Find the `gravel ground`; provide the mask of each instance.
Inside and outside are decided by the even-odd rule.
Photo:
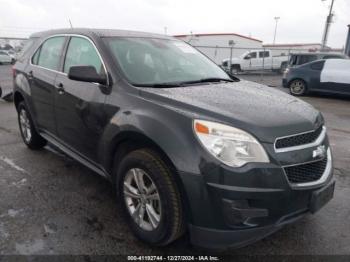
[[[129,254],[148,255],[171,254],[194,254],[213,253],[191,247],[186,236],[167,247],[153,248],[141,243],[133,237],[121,216],[110,185],[105,180],[71,159],[49,147],[41,151],[34,152],[27,149],[20,139],[15,110],[12,104],[0,100],[0,247],[0,255],[9,254],[85,254],[94,255]],[[350,179],[349,175],[350,165],[350,98],[317,96],[302,98],[324,113],[334,154],[336,187],[335,197],[328,205],[315,215],[308,215],[298,222],[288,226],[262,241],[241,249],[224,251],[214,254],[246,254],[250,255],[285,254],[315,254],[319,255],[350,254]],[[280,89],[280,75],[243,75],[239,77],[254,81],[263,82]],[[11,90],[11,66],[0,66],[0,85],[5,90]]]

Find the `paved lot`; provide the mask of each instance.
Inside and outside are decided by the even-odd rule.
[[[74,161],[50,148],[37,152],[29,151],[21,141],[17,126],[16,113],[13,105],[0,100],[0,254],[137,254],[141,255],[156,254],[203,254],[204,251],[192,248],[185,237],[168,247],[162,248],[151,248],[134,239],[120,215],[110,186],[105,180]],[[236,250],[228,250],[220,254],[247,254],[251,255],[262,254],[350,254],[350,113],[350,99],[320,96],[303,98],[323,112],[327,123],[335,160],[335,177],[337,181],[335,197],[325,208],[315,215],[307,216],[297,223],[286,227],[270,237],[248,247]],[[0,84],[4,89],[11,88],[11,71],[9,66],[0,66]],[[280,83],[279,76],[269,75],[262,78],[267,84]],[[241,77],[259,81],[262,80],[261,75],[250,75]]]

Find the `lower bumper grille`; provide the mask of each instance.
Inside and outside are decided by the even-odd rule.
[[[316,181],[320,179],[324,173],[326,169],[328,160],[327,157],[322,160],[315,162],[304,164],[286,167],[284,167],[285,172],[290,183],[306,183]]]

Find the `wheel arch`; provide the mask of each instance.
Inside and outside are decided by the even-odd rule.
[[[25,101],[25,99],[23,95],[20,93],[22,92],[16,91],[13,96],[14,98],[14,102],[16,109],[17,110],[18,110],[18,106],[20,102]]]
[[[111,176],[112,183],[113,183],[115,187],[116,176],[116,169],[121,160],[129,153],[134,150],[142,148],[148,148],[154,151],[159,154],[161,158],[170,170],[172,174],[180,192],[182,204],[184,208],[184,212],[186,221],[190,218],[190,212],[186,212],[186,210],[190,210],[189,207],[189,200],[182,181],[178,172],[172,160],[162,148],[154,141],[150,138],[143,134],[136,131],[123,131],[114,137],[109,148],[109,153],[107,158],[105,162],[108,172]]]

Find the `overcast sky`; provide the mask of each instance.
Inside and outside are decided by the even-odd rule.
[[[275,16],[281,17],[278,24],[277,43],[320,43],[326,17],[328,12],[331,0],[245,0],[95,0],[0,0],[0,36],[27,36],[33,32],[53,28],[69,27],[69,17],[75,27],[114,28],[164,33],[164,27],[167,27],[168,34],[187,34],[191,32],[196,33],[232,32],[254,37],[270,44],[273,40]],[[350,22],[350,0],[335,0],[334,10],[335,18],[331,28],[328,45],[334,47],[344,47],[347,31],[347,26]]]

